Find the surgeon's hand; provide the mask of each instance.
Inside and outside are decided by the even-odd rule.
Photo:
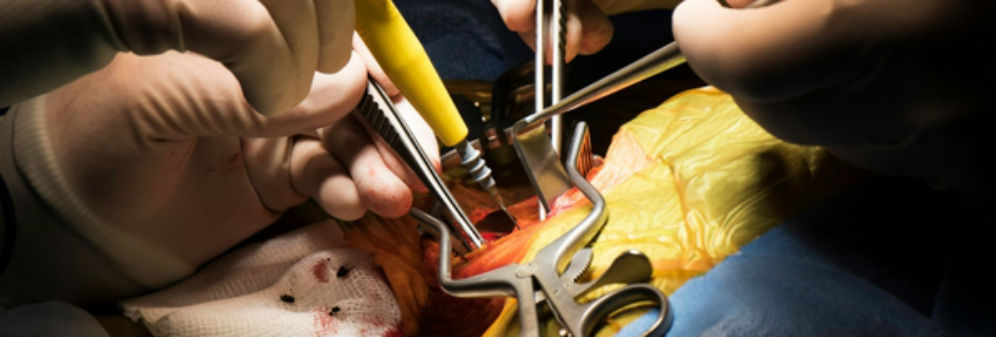
[[[297,104],[308,94],[315,71],[331,73],[345,65],[348,58],[354,21],[354,0],[6,0],[0,5],[0,106],[11,104],[48,91],[107,65],[119,51],[148,55],[162,53],[168,50],[193,51],[221,62],[235,75],[247,100],[257,111],[267,114],[282,112]]]
[[[244,100],[237,80],[224,66],[205,57],[189,53],[168,52],[160,55],[144,57],[121,53],[107,67],[44,96],[44,125],[59,168],[73,193],[102,220],[146,242],[153,242],[193,265],[199,265],[274,221],[283,211],[313,197],[331,214],[342,219],[357,219],[368,210],[385,217],[396,217],[405,214],[412,204],[411,188],[421,188],[416,177],[379,138],[371,137],[350,113],[364,92],[368,73],[362,57],[353,57],[336,75],[317,74],[306,99],[300,104],[274,117],[259,114]],[[403,109],[427,149],[437,148],[430,128],[410,109]]]
[[[875,171],[919,176],[947,186],[970,175],[992,156],[984,144],[991,144],[991,133],[982,126],[992,124],[990,80],[995,76],[992,53],[986,46],[994,39],[993,2],[983,1],[786,0],[758,9],[726,9],[714,0],[687,0],[677,7],[673,15],[674,35],[692,68],[706,81],[733,95],[739,106],[773,135],[794,143],[825,145],[840,158]]]
[[[592,54],[604,48],[610,41],[614,31],[612,25],[606,16],[627,12],[653,9],[672,8],[682,0],[562,0],[568,9],[566,25],[567,29],[565,45],[565,57],[568,62],[579,54],[584,55]],[[510,30],[517,32],[524,41],[535,49],[535,32],[536,28],[535,13],[536,0],[492,0],[499,13]],[[547,63],[552,59],[551,46],[547,45]],[[545,10],[546,15],[550,15],[550,10]],[[547,44],[551,39],[547,38]]]

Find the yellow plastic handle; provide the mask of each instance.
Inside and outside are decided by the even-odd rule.
[[[443,145],[453,146],[466,138],[468,132],[465,124],[421,44],[402,16],[390,0],[356,0],[356,30],[387,75],[431,127]]]

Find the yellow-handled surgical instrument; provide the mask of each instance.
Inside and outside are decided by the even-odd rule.
[[[463,166],[469,170],[475,181],[487,191],[507,215],[507,209],[498,191],[491,173],[480,152],[467,141],[468,129],[421,44],[391,0],[356,0],[356,30],[386,74],[430,126],[437,137],[444,145],[454,147],[461,156]],[[483,245],[483,239],[472,235],[471,239],[478,246]]]

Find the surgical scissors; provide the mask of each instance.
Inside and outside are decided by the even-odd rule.
[[[582,122],[577,125],[566,164],[570,179],[592,203],[592,210],[580,223],[552,242],[543,247],[532,261],[511,264],[468,278],[456,280],[451,278],[450,255],[450,243],[447,227],[439,220],[417,209],[412,209],[411,215],[443,233],[440,238],[439,279],[443,291],[458,297],[487,297],[502,296],[515,297],[517,301],[521,336],[540,336],[540,322],[538,305],[545,303],[563,329],[563,334],[577,337],[594,335],[596,328],[612,314],[628,309],[635,303],[650,303],[659,310],[655,321],[643,335],[658,336],[667,331],[673,319],[665,294],[645,282],[651,278],[652,268],[648,258],[638,251],[630,250],[620,254],[598,279],[582,283],[577,282],[587,269],[593,254],[591,248],[585,247],[600,231],[607,221],[606,202],[597,190],[578,172],[577,165],[580,150],[588,127]],[[628,284],[587,303],[579,303],[578,298],[603,285],[618,283]]]

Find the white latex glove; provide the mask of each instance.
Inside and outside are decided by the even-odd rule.
[[[221,64],[192,53],[167,52],[153,57],[121,53],[106,67],[34,100],[35,112],[16,104],[6,118],[16,118],[15,135],[34,116],[41,120],[43,139],[14,135],[16,151],[35,144],[49,146],[55,163],[51,165],[29,165],[28,154],[17,152],[18,164],[40,196],[92,244],[101,248],[125,269],[154,268],[155,262],[132,258],[134,249],[156,251],[187,266],[199,266],[274,221],[283,211],[312,197],[334,216],[344,219],[358,219],[368,209],[387,218],[404,215],[412,205],[411,188],[419,187],[417,178],[381,140],[374,141],[350,113],[364,93],[368,72],[361,57],[354,57],[335,75],[318,74],[307,99],[280,115],[266,116],[256,113],[243,98],[236,80]],[[401,108],[427,150],[438,148],[429,127],[410,109]],[[169,275],[139,282],[150,287],[160,286],[184,275]],[[121,248],[121,240],[106,242],[108,229],[137,247]],[[89,218],[73,222],[73,215],[92,214]],[[64,205],[76,203],[86,210],[78,211]],[[30,225],[31,217],[21,219],[22,226]],[[41,185],[64,184],[51,189]]]
[[[193,51],[221,62],[236,76],[249,103],[264,115],[281,112],[300,102],[308,94],[314,71],[334,72],[346,64],[354,22],[353,0],[54,0],[5,0],[0,4],[0,106],[8,105],[48,91],[107,65],[119,51],[129,51],[142,55],[163,53],[168,50]]]
[[[994,3],[986,1],[784,0],[759,9],[722,8],[715,0],[687,0],[676,8],[673,19],[675,37],[692,68],[706,81],[733,95],[738,105],[772,134],[790,142],[825,145],[840,158],[871,170],[922,177],[941,184],[971,184],[964,180],[991,165],[973,156],[991,158],[991,137],[988,128],[992,123],[990,82],[994,74],[994,61],[987,46],[994,36]],[[745,6],[749,1],[735,2],[735,6]]]
[[[565,46],[565,57],[568,62],[579,54],[584,55],[592,54],[604,48],[611,40],[613,33],[613,26],[606,16],[632,11],[667,8],[673,8],[680,0],[563,0],[568,9],[566,26],[567,30]],[[518,33],[525,42],[535,49],[535,10],[536,0],[491,0],[504,20],[509,29]],[[551,59],[551,53],[547,51],[548,63]],[[549,44],[546,49],[551,50]]]
[[[361,125],[349,114],[365,89],[366,75],[361,61],[355,59],[336,75],[318,75],[311,94],[304,102],[279,116],[263,117],[246,105],[233,78],[215,63],[201,57],[172,53],[150,58],[119,55],[110,68],[53,93],[48,99],[54,106],[49,111],[49,132],[56,154],[75,191],[106,219],[131,219],[159,240],[175,240],[175,246],[189,246],[191,239],[222,248],[240,240],[273,221],[280,212],[313,196],[332,215],[349,220],[357,219],[368,209],[382,216],[395,217],[405,214],[411,205],[411,189],[419,181],[386,146],[377,147]],[[435,148],[431,132],[423,125],[421,134],[429,149]],[[204,235],[204,228],[210,228],[223,238]],[[317,130],[306,129],[311,125],[331,125]],[[102,160],[93,160],[93,152],[101,153]],[[139,200],[132,199],[136,194],[150,197]],[[172,235],[159,232],[170,226]],[[217,216],[205,217],[206,209]],[[113,179],[100,179],[114,172]],[[424,125],[417,117],[408,119]],[[203,257],[215,256],[218,250]],[[120,207],[129,202],[133,207]]]

